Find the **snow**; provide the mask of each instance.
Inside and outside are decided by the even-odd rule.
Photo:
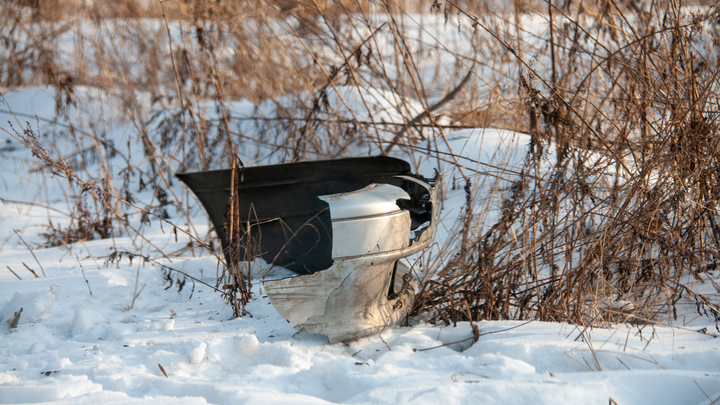
[[[14,314],[21,310],[19,319],[19,323],[27,323],[33,321],[40,316],[49,313],[54,302],[54,295],[48,292],[40,291],[30,291],[25,293],[20,292],[16,292],[11,299],[0,313],[0,320],[5,320],[9,321]]]
[[[581,330],[568,324],[507,322],[477,322],[481,334],[517,327],[504,332],[482,335],[477,343],[462,345],[437,347],[473,336],[469,323],[443,328],[423,325],[386,330],[381,337],[371,337],[347,344],[328,344],[325,338],[291,329],[256,288],[257,297],[247,307],[253,317],[229,320],[230,310],[214,293],[198,286],[190,299],[188,291],[162,290],[156,268],[144,267],[140,274],[153,292],[140,294],[134,308],[127,310],[133,287],[108,284],[109,272],[133,279],[135,266],[125,263],[117,268],[102,268],[86,272],[94,294],[90,295],[81,277],[61,274],[12,284],[26,293],[52,294],[57,301],[50,312],[3,334],[1,343],[0,403],[25,403],[51,401],[64,404],[106,403],[140,403],[152,400],[224,404],[240,402],[259,403],[476,403],[478,397],[489,403],[607,403],[610,396],[620,403],[703,403],[706,399],[699,386],[709,395],[720,393],[720,355],[716,339],[691,331],[661,327],[640,329],[622,324],[611,329]],[[190,260],[185,264],[199,274],[197,264]],[[2,297],[12,285],[5,281]]]
[[[125,233],[106,240],[85,241],[66,247],[41,248],[47,223],[67,225],[72,203],[65,201],[67,182],[33,172],[32,154],[13,137],[8,121],[18,130],[28,121],[35,128],[34,116],[54,118],[55,108],[52,90],[33,88],[2,95],[0,109],[0,139],[0,403],[115,404],[317,404],[338,403],[361,404],[609,404],[712,404],[720,397],[720,342],[713,321],[698,317],[688,308],[674,325],[621,325],[586,329],[563,323],[488,321],[474,323],[481,336],[475,341],[470,323],[442,327],[423,324],[386,329],[382,334],[347,343],[329,344],[327,338],[291,328],[269,302],[258,279],[253,280],[253,298],[247,306],[248,316],[232,319],[232,308],[211,288],[188,280],[181,290],[165,281],[162,264],[213,285],[219,268],[215,257],[199,249],[190,250],[181,256],[144,263],[141,259],[109,261],[112,251],[138,251],[135,241]],[[463,173],[490,192],[483,200],[493,207],[503,186],[520,172],[529,136],[495,129],[468,129],[445,134],[426,147],[439,152],[430,157],[419,148],[413,153],[394,152],[430,178],[438,168],[443,175],[445,200],[435,240],[441,246],[452,237],[453,225],[465,202],[464,180],[448,153],[458,154]],[[112,116],[115,108],[87,95],[93,91],[79,87],[75,90],[82,108],[70,111],[60,124],[79,123],[101,110],[106,116],[106,131],[117,146],[127,145],[132,129]],[[186,246],[187,237],[177,238],[157,221],[142,231],[161,251],[175,251]],[[360,94],[351,87],[339,87],[340,95],[355,111],[364,111],[363,97],[380,106],[395,95],[379,89]],[[372,112],[376,120],[395,121],[423,110],[418,102],[408,99],[403,112],[381,109]],[[229,105],[234,117],[254,115],[257,106],[244,101]],[[271,156],[252,150],[244,152],[249,163],[274,163]],[[195,209],[192,218],[198,234],[208,233],[201,210]],[[333,110],[344,112],[344,105],[334,90],[328,93]],[[129,152],[137,159],[143,156],[140,145]],[[22,307],[16,328],[8,323]],[[63,130],[61,125],[53,127],[41,122],[43,130]],[[147,191],[135,197],[152,200],[152,192]],[[172,221],[181,221],[179,213],[170,212]],[[490,208],[486,222],[491,225],[494,217]],[[187,193],[176,183],[177,193]],[[147,248],[141,254],[158,253]],[[717,280],[720,271],[709,272]]]
[[[720,341],[714,338],[712,322],[695,318],[692,327],[657,325],[621,325],[583,330],[569,324],[513,321],[477,322],[481,337],[475,342],[470,324],[442,327],[420,324],[412,327],[388,328],[382,334],[348,343],[329,344],[326,338],[292,329],[275,311],[255,279],[247,316],[231,320],[232,309],[209,287],[188,282],[180,292],[176,285],[166,290],[159,265],[125,258],[112,263],[105,260],[112,250],[133,249],[131,237],[81,242],[77,246],[33,249],[47,276],[43,277],[27,247],[15,236],[16,229],[32,247],[41,241],[32,225],[45,224],[49,215],[59,222],[63,216],[41,207],[0,202],[0,228],[3,240],[0,263],[14,269],[21,281],[8,271],[0,272],[0,337],[0,403],[116,404],[165,403],[179,404],[284,403],[311,404],[334,403],[436,403],[451,404],[490,403],[607,404],[610,398],[620,404],[709,404],[720,396]],[[448,134],[448,144],[439,141],[439,151],[451,150],[467,157],[461,164],[478,179],[512,178],[513,168],[520,167],[528,136],[493,130],[465,130]],[[26,166],[14,166],[15,162],[28,162],[28,151],[19,146],[2,158],[3,198],[20,201],[38,192],[26,183]],[[198,251],[161,263],[213,284],[218,264],[212,256]],[[43,100],[44,89],[6,95],[17,112],[47,114],[54,108]],[[438,232],[438,241],[446,237],[465,197],[461,186],[450,188],[452,174],[448,169],[446,176],[445,224]],[[170,233],[153,226],[145,234],[170,251],[177,244]],[[50,185],[48,204],[62,212],[58,187]],[[439,162],[424,158],[420,170],[429,175]],[[6,320],[23,307],[17,327],[11,329]],[[37,272],[38,279],[25,269],[23,263]],[[704,326],[710,333],[697,332]],[[406,157],[417,163],[418,156]]]

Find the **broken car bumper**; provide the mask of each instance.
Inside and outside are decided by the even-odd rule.
[[[272,266],[280,266],[293,272],[294,276],[262,282],[275,309],[294,327],[325,335],[333,342],[350,340],[380,332],[388,325],[396,323],[407,315],[414,300],[413,279],[397,260],[421,251],[432,242],[438,208],[435,181],[411,173],[406,161],[388,157],[368,157],[254,167],[242,170],[241,181],[236,193],[244,223],[252,224],[248,237],[256,242],[258,255]],[[231,170],[178,174],[179,178],[189,186],[204,205],[225,247],[227,243],[223,226],[231,192]]]

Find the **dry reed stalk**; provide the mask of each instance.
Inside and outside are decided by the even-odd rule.
[[[67,245],[79,241],[131,233],[139,248],[155,246],[141,233],[152,217],[168,225],[168,210],[177,209],[188,226],[172,228],[188,236],[190,248],[209,245],[210,235],[198,236],[189,218],[193,197],[177,192],[173,172],[231,167],[241,174],[238,150],[257,150],[245,163],[271,155],[274,163],[365,153],[382,153],[393,145],[417,162],[431,160],[454,163],[468,182],[466,210],[450,239],[422,257],[421,286],[414,310],[419,319],[448,323],[486,319],[533,319],[567,321],[585,325],[621,321],[643,323],[675,316],[678,304],[692,301],[702,314],[718,318],[717,301],[686,286],[688,277],[703,279],[720,257],[718,150],[718,63],[705,50],[718,43],[717,6],[690,16],[679,2],[653,3],[647,13],[626,2],[516,1],[495,14],[489,2],[451,1],[420,6],[390,1],[317,1],[303,5],[277,0],[269,8],[240,1],[142,3],[126,0],[114,8],[100,1],[88,7],[64,0],[45,10],[16,0],[0,4],[0,85],[6,88],[49,84],[55,91],[58,117],[40,117],[51,122],[52,143],[43,143],[40,127],[18,134],[37,154],[43,173],[61,172],[69,181],[71,222],[64,228],[48,225],[47,245]],[[420,147],[423,139],[449,144],[445,130],[477,125],[523,129],[533,137],[523,169],[510,182],[476,174],[464,157]],[[234,305],[237,316],[249,298],[251,267],[244,272],[238,263],[251,261],[258,249],[250,226],[242,224],[231,200],[229,222],[233,257],[221,279],[241,296]],[[116,102],[133,131],[125,150],[98,130],[111,118],[84,113],[82,130],[67,122],[90,87],[98,90],[100,99]],[[463,53],[411,24],[419,10],[434,24],[446,24],[471,45]],[[545,13],[549,19],[543,42],[521,23],[531,13]],[[259,105],[252,118],[233,117],[232,102],[244,99]],[[74,44],[72,61],[60,52],[62,39]],[[393,113],[393,123],[378,118],[378,106]],[[134,195],[152,189],[152,201],[140,203]],[[437,119],[441,113],[461,121],[444,126]],[[445,56],[455,59],[457,69],[445,68],[440,61]],[[360,109],[347,100],[345,90],[356,92]],[[143,159],[131,154],[133,144],[143,145]],[[139,216],[140,226],[131,226],[129,219]],[[263,106],[272,106],[271,114],[261,114]],[[431,81],[423,71],[436,69]],[[492,202],[500,193],[502,201],[497,207]],[[433,103],[451,93],[446,103]],[[497,212],[498,222],[486,223]]]
[[[502,218],[491,230],[479,236],[474,250],[447,265],[453,270],[437,273],[438,283],[427,283],[424,308],[438,320],[454,318],[562,320],[585,325],[618,321],[645,322],[675,317],[679,300],[694,301],[700,314],[718,319],[716,300],[699,294],[687,286],[688,277],[697,277],[698,268],[712,267],[719,256],[716,201],[718,145],[717,103],[711,102],[720,68],[697,49],[699,25],[715,17],[717,9],[696,17],[685,16],[676,2],[663,12],[658,4],[651,15],[665,15],[666,21],[639,21],[636,29],[630,23],[629,11],[615,7],[599,18],[600,23],[588,29],[572,16],[570,6],[547,3],[549,15],[558,10],[566,22],[557,34],[550,23],[549,48],[563,50],[550,58],[553,66],[568,66],[572,69],[549,69],[550,78],[542,80],[542,72],[531,71],[542,87],[522,78],[522,86],[527,92],[533,142],[524,171],[542,181],[516,181],[507,192],[501,208]],[[551,171],[539,172],[540,162],[550,141],[557,161]],[[601,36],[603,17],[616,21],[609,38]],[[605,57],[588,51],[588,43],[605,51]],[[461,310],[457,302],[470,302],[471,310]],[[634,158],[632,170],[622,156]],[[651,105],[647,102],[647,94],[655,95]],[[576,34],[591,31],[584,39]],[[606,108],[611,99],[616,107]]]

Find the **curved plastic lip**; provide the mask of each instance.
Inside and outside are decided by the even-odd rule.
[[[331,219],[332,222],[337,222],[352,221],[366,219],[378,218],[386,216],[392,216],[404,212],[404,210],[398,209],[397,210],[390,212],[371,215],[359,216],[352,217],[332,218]]]
[[[405,248],[397,249],[391,251],[367,254],[352,256],[339,257],[334,259],[336,261],[341,261],[352,260],[362,258],[377,258],[382,260],[382,262],[389,261],[394,261],[418,253],[426,248],[430,243],[432,239],[428,239],[422,242],[414,244]]]
[[[332,259],[337,263],[338,262],[356,260],[371,260],[375,263],[380,264],[388,262],[393,262],[420,252],[428,247],[432,239],[430,238],[422,242],[419,242],[405,248],[397,249],[390,251],[351,256],[340,257]],[[268,278],[262,282],[269,282],[286,279],[304,277],[308,275],[293,274],[289,276],[273,278]]]

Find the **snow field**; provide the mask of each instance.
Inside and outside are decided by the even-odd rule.
[[[345,403],[490,404],[607,404],[610,398],[621,404],[709,404],[720,396],[720,341],[714,338],[715,326],[706,318],[695,319],[691,327],[617,325],[610,329],[580,329],[568,324],[482,321],[476,324],[482,336],[474,343],[471,324],[463,323],[455,327],[435,327],[421,323],[410,328],[389,328],[381,334],[346,344],[329,344],[327,338],[293,330],[265,298],[260,281],[254,279],[254,298],[248,305],[249,316],[231,320],[232,309],[211,288],[189,281],[179,293],[176,284],[165,290],[161,268],[138,259],[107,263],[105,258],[114,251],[136,251],[136,241],[123,234],[110,239],[81,242],[70,247],[36,248],[44,241],[39,235],[50,216],[55,224],[67,220],[68,207],[61,182],[28,173],[33,165],[27,150],[2,132],[14,149],[0,154],[0,188],[4,201],[0,206],[0,403],[118,404],[155,403],[205,404]],[[480,182],[485,172],[510,180],[522,161],[528,136],[480,128],[447,134],[450,146],[438,141],[438,151],[452,151],[469,158],[462,165]],[[213,285],[218,266],[215,258],[197,249],[160,262]],[[452,188],[453,171],[443,170],[447,197],[436,239],[440,244],[452,234],[451,228],[465,200],[462,181]],[[15,110],[27,115],[54,116],[50,92],[41,88],[5,95]],[[165,252],[176,251],[188,242],[182,234],[176,242],[171,231],[154,222],[143,234]],[[432,176],[438,162],[417,155],[406,156],[425,176]],[[119,146],[126,144],[129,130],[118,123],[109,133]],[[200,235],[208,232],[201,212],[195,209],[193,219]],[[46,276],[14,230],[30,245]],[[16,329],[7,323],[23,307]],[[8,200],[37,202],[32,207]],[[22,280],[18,280],[5,266],[12,268]],[[153,198],[148,191],[137,198]],[[33,268],[38,278],[24,268]]]
[[[125,261],[119,265],[85,270],[92,296],[78,270],[47,267],[48,278],[2,282],[0,302],[4,302],[3,315],[20,306],[27,309],[15,330],[2,323],[0,346],[0,403],[141,403],[150,400],[180,399],[185,403],[476,403],[480,397],[483,403],[607,403],[609,396],[621,403],[698,404],[720,391],[720,356],[717,339],[694,331],[664,327],[618,325],[612,329],[582,330],[568,324],[508,322],[477,322],[481,335],[479,341],[473,344],[470,324],[442,328],[424,325],[389,329],[377,336],[345,344],[328,344],[324,337],[293,330],[274,310],[256,282],[248,316],[230,321],[231,309],[212,290],[197,284],[191,298],[189,284],[179,293],[174,287],[165,291],[156,266],[140,266],[140,283],[146,286],[130,310],[138,264]],[[172,263],[195,276],[212,282],[208,266],[213,260],[199,258]]]

